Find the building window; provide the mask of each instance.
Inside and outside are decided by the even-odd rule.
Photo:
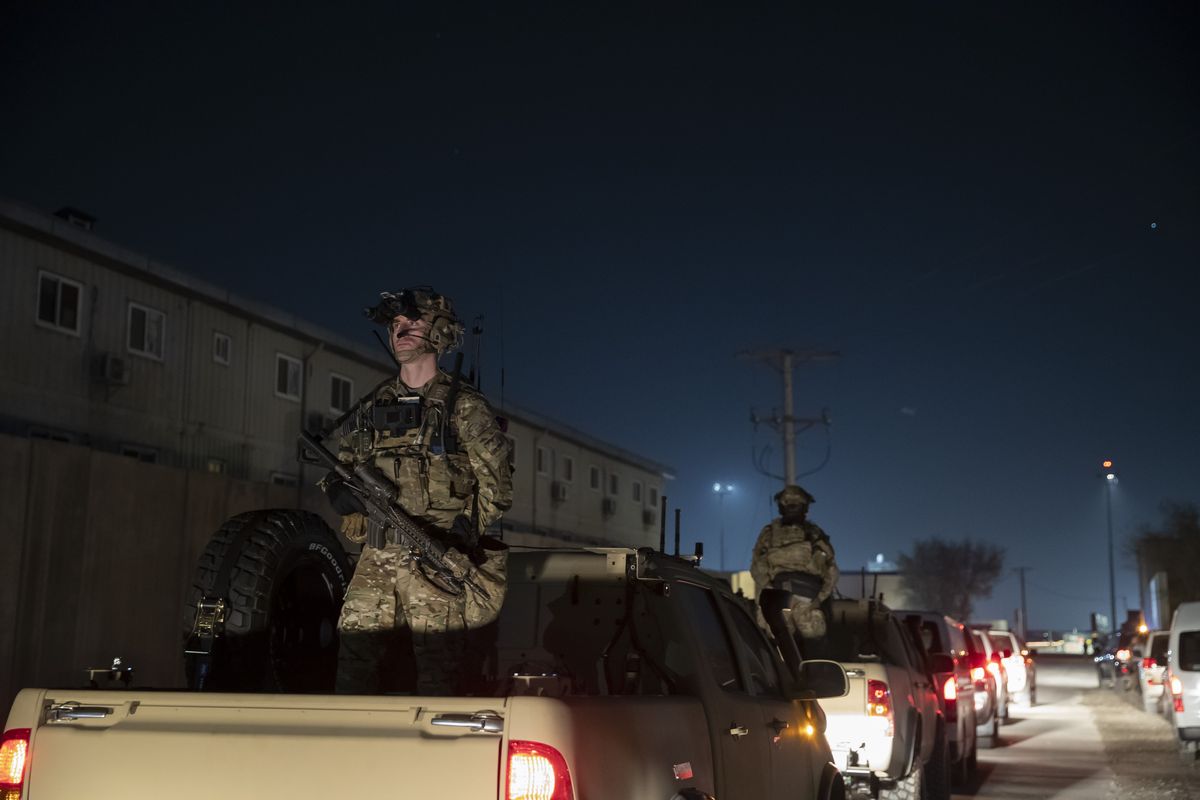
[[[298,480],[296,475],[282,472],[272,472],[270,475],[270,483],[276,485],[290,487],[294,487],[298,485]]]
[[[301,370],[302,364],[300,360],[277,352],[276,356],[277,364],[275,392],[276,396],[299,402],[301,393]]]
[[[38,324],[75,335],[79,334],[80,309],[82,285],[65,278],[45,272],[39,272],[39,281],[37,311],[37,320]]]
[[[209,458],[206,462],[206,472],[214,474],[224,474],[226,471],[226,463],[224,460],[215,458]]]
[[[589,484],[591,489],[594,490],[599,491],[601,487],[601,475],[600,470],[596,465],[591,465],[589,473]]]
[[[549,474],[549,470],[551,455],[548,449],[538,446],[536,453],[536,469],[539,474]]]
[[[618,476],[614,473],[610,473],[609,478],[609,494],[614,497],[618,495],[619,491],[619,481]]]
[[[564,456],[562,459],[561,478],[566,482],[573,482],[573,458],[569,456]]]
[[[29,430],[29,436],[32,438],[68,443],[75,443],[77,438],[75,434],[55,429],[39,428],[34,427]]]
[[[121,455],[139,460],[146,463],[156,463],[158,458],[158,453],[155,449],[132,444],[122,444],[120,449]]]
[[[129,351],[158,360],[163,359],[163,342],[165,326],[165,313],[136,303],[130,302],[128,309],[128,331],[127,346]]]
[[[333,413],[340,414],[350,410],[354,395],[353,381],[349,378],[337,374],[331,373],[330,384],[331,397],[330,402],[330,409]]]
[[[631,485],[632,497],[634,502],[640,503],[642,499],[642,484],[638,481],[633,481]]]
[[[213,340],[213,361],[219,364],[229,366],[231,359],[231,337],[221,332],[214,331]]]
[[[659,504],[659,497],[657,487],[648,487],[647,491],[648,497],[648,505],[657,508]]]

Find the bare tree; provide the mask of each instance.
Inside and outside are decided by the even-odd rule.
[[[914,543],[911,554],[903,553],[899,556],[898,565],[903,575],[904,587],[914,603],[925,609],[940,611],[965,623],[970,620],[975,599],[989,597],[1003,570],[1005,550],[993,545],[968,541],[952,542],[930,537]]]
[[[1167,614],[1179,603],[1200,600],[1200,582],[1195,577],[1200,574],[1200,508],[1196,504],[1165,501],[1161,504],[1162,522],[1157,526],[1143,525],[1138,532],[1128,543],[1128,548],[1136,557],[1146,575],[1166,572],[1169,595]]]

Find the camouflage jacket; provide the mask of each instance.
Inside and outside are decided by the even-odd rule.
[[[834,552],[827,536],[817,524],[807,520],[798,525],[784,524],[781,518],[777,518],[762,529],[753,550],[751,566],[752,577],[758,590],[768,586],[777,575],[786,572],[800,572],[819,576],[824,580],[816,602],[821,602],[830,595],[839,575]]]
[[[465,382],[460,382],[453,413],[448,415],[445,407],[451,387],[451,377],[441,370],[421,389],[409,389],[397,378],[386,382],[362,400],[343,426],[338,456],[345,463],[371,462],[398,487],[398,504],[413,517],[445,532],[461,514],[471,521],[480,535],[512,505],[511,444],[501,431],[491,407],[481,393]],[[420,397],[421,419],[418,426],[402,431],[376,430],[371,423],[373,406],[403,398]]]

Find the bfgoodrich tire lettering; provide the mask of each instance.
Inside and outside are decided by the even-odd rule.
[[[185,611],[185,630],[191,632],[197,603],[205,596],[224,596],[227,608],[223,637],[217,639],[204,689],[232,691],[325,692],[333,691],[337,651],[336,622],[352,570],[348,558],[332,530],[315,513],[293,510],[271,510],[245,513],[228,520],[211,539],[199,561]],[[194,685],[194,664],[188,662],[189,685]]]

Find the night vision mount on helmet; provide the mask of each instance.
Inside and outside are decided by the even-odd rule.
[[[783,507],[806,506],[814,502],[814,497],[801,487],[794,485],[788,485],[775,495],[774,499],[779,507]]]
[[[364,309],[365,316],[380,325],[389,326],[397,316],[403,316],[411,320],[426,319],[430,324],[427,342],[439,355],[455,350],[461,345],[465,328],[455,313],[451,301],[426,284],[403,289],[398,292],[381,292],[379,304]]]

